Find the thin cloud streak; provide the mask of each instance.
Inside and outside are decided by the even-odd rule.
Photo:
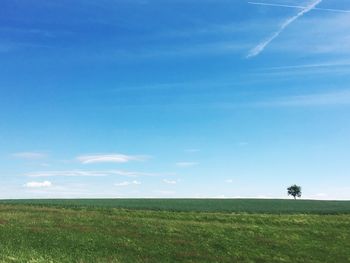
[[[140,181],[133,180],[135,181],[131,181],[129,182],[127,181],[119,183],[115,183],[114,185],[119,187],[122,186],[138,185],[142,184],[141,183]]]
[[[313,94],[297,96],[293,96],[279,99],[274,101],[264,102],[256,104],[257,106],[278,107],[289,107],[324,106],[339,106],[350,105],[350,90],[340,90],[340,91],[325,93]]]
[[[303,6],[294,5],[276,4],[272,3],[256,2],[248,2],[248,4],[257,5],[265,6],[280,7],[290,8],[299,9],[304,9],[307,7]],[[326,11],[333,12],[346,13],[350,13],[350,10],[335,9],[325,8],[319,8],[315,7],[314,10]]]
[[[100,154],[98,155],[88,155],[78,156],[77,159],[80,162],[84,164],[99,163],[104,163],[108,162],[117,163],[125,163],[131,161],[144,161],[150,157],[146,156],[135,156],[120,154],[108,154],[106,155]]]
[[[26,174],[26,176],[31,177],[98,177],[112,175],[111,171],[92,171],[74,170],[70,170],[68,171],[48,171],[34,172]]]
[[[27,177],[96,177],[117,176],[135,177],[146,176],[150,176],[148,177],[157,176],[165,176],[169,175],[170,176],[175,174],[165,173],[153,173],[135,172],[131,171],[115,170],[96,171],[82,170],[68,170],[66,171],[46,171],[34,172],[26,174]]]
[[[260,43],[255,47],[248,52],[247,58],[250,58],[258,55],[262,52],[263,52],[266,47],[276,38],[292,23],[313,9],[319,4],[323,1],[321,0],[317,0],[310,4],[297,14],[294,16],[288,19],[281,25],[280,29],[272,34],[269,38],[264,41]]]
[[[337,67],[346,67],[350,66],[350,62],[347,61],[343,62],[332,62],[324,63],[306,64],[296,65],[284,66],[274,67],[264,68],[267,70],[273,70],[298,69],[317,68]]]
[[[12,154],[13,157],[21,159],[29,160],[33,160],[42,159],[47,157],[47,154],[43,153],[35,152],[18,152],[20,153],[16,153]]]

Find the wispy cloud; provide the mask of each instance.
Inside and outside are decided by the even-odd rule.
[[[135,181],[126,181],[119,183],[115,183],[114,185],[119,187],[122,186],[138,185],[142,184],[141,183],[140,181],[133,180]]]
[[[307,7],[305,6],[295,5],[277,4],[273,3],[257,2],[248,2],[248,4],[257,5],[265,6],[280,7],[290,8],[299,9],[304,9]],[[325,8],[321,8],[315,7],[314,10],[327,11],[332,12],[349,13],[350,13],[350,10],[337,9]]]
[[[322,63],[304,64],[297,65],[283,66],[266,68],[268,70],[283,70],[298,69],[302,69],[321,68],[340,67],[349,67],[350,65],[350,61],[333,61],[329,62]]]
[[[30,160],[42,159],[47,157],[47,154],[38,152],[18,152],[20,153],[16,153],[12,154],[13,157],[21,159]]]
[[[136,172],[132,171],[114,170],[97,171],[85,170],[68,170],[64,171],[41,171],[37,172],[27,173],[26,176],[31,177],[95,177],[116,176],[136,177],[147,176],[162,176],[173,175],[175,174],[167,173],[156,173]]]
[[[37,172],[27,173],[26,176],[31,177],[96,177],[112,175],[113,174],[109,171],[93,171],[75,170],[69,170],[65,171],[41,171]]]
[[[49,181],[45,181],[41,182],[29,182],[24,185],[25,187],[30,188],[42,188],[51,187],[52,185],[53,184]]]
[[[96,155],[88,155],[78,156],[77,159],[80,162],[84,164],[99,163],[104,163],[108,162],[117,163],[125,163],[131,161],[144,161],[150,158],[149,156],[136,156],[120,154],[98,154]]]
[[[225,180],[225,184],[226,183],[230,184],[234,182],[233,181],[232,179],[229,179]]]
[[[251,74],[260,80],[264,79],[268,81],[272,78],[276,79],[280,78],[285,79],[294,79],[297,77],[295,76],[304,75],[308,76],[312,75],[314,76],[318,75],[333,74],[333,76],[345,76],[349,74],[350,70],[350,60],[331,59],[327,61],[320,61],[316,63],[310,63],[279,66],[268,67],[259,69],[255,72]]]
[[[189,167],[194,166],[200,164],[197,162],[178,162],[177,161],[176,166],[181,167]]]
[[[167,184],[174,184],[172,185],[177,184],[177,182],[178,181],[174,180],[163,179],[163,182]]]
[[[326,59],[335,59],[344,60],[350,55],[350,45],[348,44],[350,40],[349,29],[350,18],[349,14],[339,14],[337,15],[318,17],[320,16],[313,16],[307,19],[300,20],[285,36],[287,36],[274,44],[274,51],[285,52],[292,52],[302,54],[314,55],[318,62],[321,57],[320,55],[330,55],[334,56]]]
[[[266,102],[258,103],[259,106],[283,107],[314,106],[321,106],[344,105],[350,105],[350,90],[340,90],[340,91],[304,95],[294,96],[283,98],[279,98],[279,99]]]
[[[317,0],[315,1],[314,1],[308,5],[294,16],[290,18],[283,22],[279,29],[275,32],[268,38],[260,43],[248,52],[247,58],[250,58],[258,55],[276,38],[292,23],[302,16],[310,11],[315,8],[318,4],[322,2],[322,0]]]

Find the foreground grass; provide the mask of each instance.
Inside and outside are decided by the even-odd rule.
[[[242,214],[225,213],[152,211],[140,210],[127,210],[118,208],[98,209],[73,209],[69,208],[2,204],[0,208],[0,262],[231,262],[350,262],[350,216],[346,215],[266,214]]]

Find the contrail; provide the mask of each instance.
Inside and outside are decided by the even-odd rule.
[[[288,26],[299,18],[313,9],[320,3],[323,1],[321,0],[317,0],[311,3],[294,16],[288,19],[281,25],[279,30],[275,32],[267,39],[260,43],[255,47],[251,49],[247,56],[247,58],[253,57],[259,55],[269,44],[285,30]]]
[[[304,9],[307,7],[303,6],[294,5],[276,4],[271,3],[255,2],[248,2],[248,4],[257,5],[267,6],[280,7],[290,8],[299,9]],[[325,8],[319,8],[315,7],[314,10],[326,11],[335,12],[346,13],[350,13],[350,10],[335,9]]]

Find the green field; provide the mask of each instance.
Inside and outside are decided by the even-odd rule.
[[[89,200],[20,200],[0,202],[0,262],[270,262],[350,262],[350,202],[299,201],[287,200],[236,200],[150,199],[111,199]]]
[[[293,213],[320,214],[339,214],[350,213],[350,201],[325,201],[301,200],[259,199],[45,199],[37,200],[27,199],[25,200],[1,200],[0,204],[22,204],[40,206],[51,206],[75,208],[92,208],[96,209],[113,208],[135,209],[148,210],[172,211],[207,212],[264,213],[270,213],[279,214],[284,213],[289,214]]]

